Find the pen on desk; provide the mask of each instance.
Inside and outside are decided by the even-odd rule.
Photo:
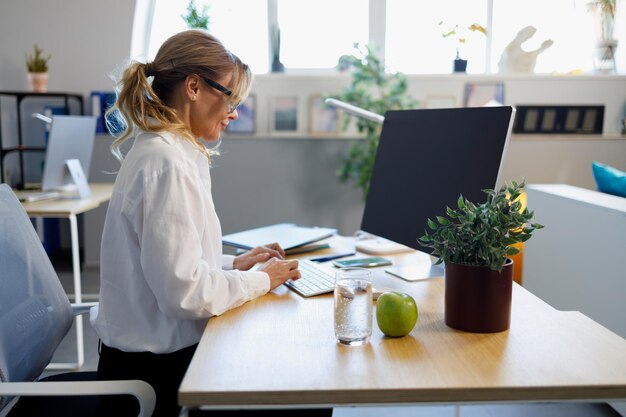
[[[338,254],[315,258],[310,259],[310,261],[319,262],[324,262],[341,258],[350,256],[355,255],[355,251],[350,253]]]

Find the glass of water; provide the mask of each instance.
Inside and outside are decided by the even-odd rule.
[[[373,303],[371,271],[363,268],[342,268],[336,272],[334,295],[334,324],[335,334],[338,342],[345,345],[358,346],[368,343],[372,330],[372,317]]]

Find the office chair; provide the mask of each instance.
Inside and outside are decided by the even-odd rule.
[[[8,185],[0,184],[0,416],[33,416],[42,415],[85,416],[96,415],[100,395],[133,395],[139,402],[139,417],[152,416],[156,400],[154,389],[146,382],[137,380],[121,381],[95,381],[96,372],[79,372],[56,375],[38,380],[62,340],[70,329],[74,315],[85,314],[95,303],[71,305],[24,209]]]

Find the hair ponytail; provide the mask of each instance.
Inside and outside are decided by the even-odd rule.
[[[164,103],[154,91],[146,74],[146,63],[132,62],[124,71],[117,87],[117,101],[105,114],[106,122],[110,132],[116,132],[115,126],[123,128],[121,133],[111,145],[111,151],[120,161],[124,158],[119,148],[129,137],[136,133],[137,129],[148,132],[155,132],[168,131],[179,134],[195,143],[195,139],[189,130],[179,119],[175,110]],[[207,150],[202,146],[202,151]]]

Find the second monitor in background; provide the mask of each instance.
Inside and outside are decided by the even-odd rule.
[[[31,202],[49,199],[66,198],[86,198],[90,193],[87,181],[92,157],[96,128],[96,116],[77,116],[55,115],[50,119],[36,113],[35,117],[39,118],[46,122],[51,124],[49,137],[45,155],[43,172],[40,186],[26,190],[15,191],[21,201]]]
[[[66,163],[67,160],[77,159],[86,177],[88,176],[91,163],[96,127],[96,117],[88,116],[53,116],[45,161],[41,187],[43,191],[56,190],[64,190],[75,185]]]
[[[512,127],[515,111],[512,107],[494,107],[388,111],[385,116],[361,226],[362,230],[424,252],[431,250],[418,245],[417,238],[423,235],[429,218],[433,219],[448,206],[455,207],[460,194],[472,201],[484,201],[486,197],[482,190],[491,189],[510,179],[499,178],[503,158]],[[431,268],[429,257],[425,256],[425,264],[401,271],[395,267],[387,272],[412,280],[444,273],[440,268]]]

